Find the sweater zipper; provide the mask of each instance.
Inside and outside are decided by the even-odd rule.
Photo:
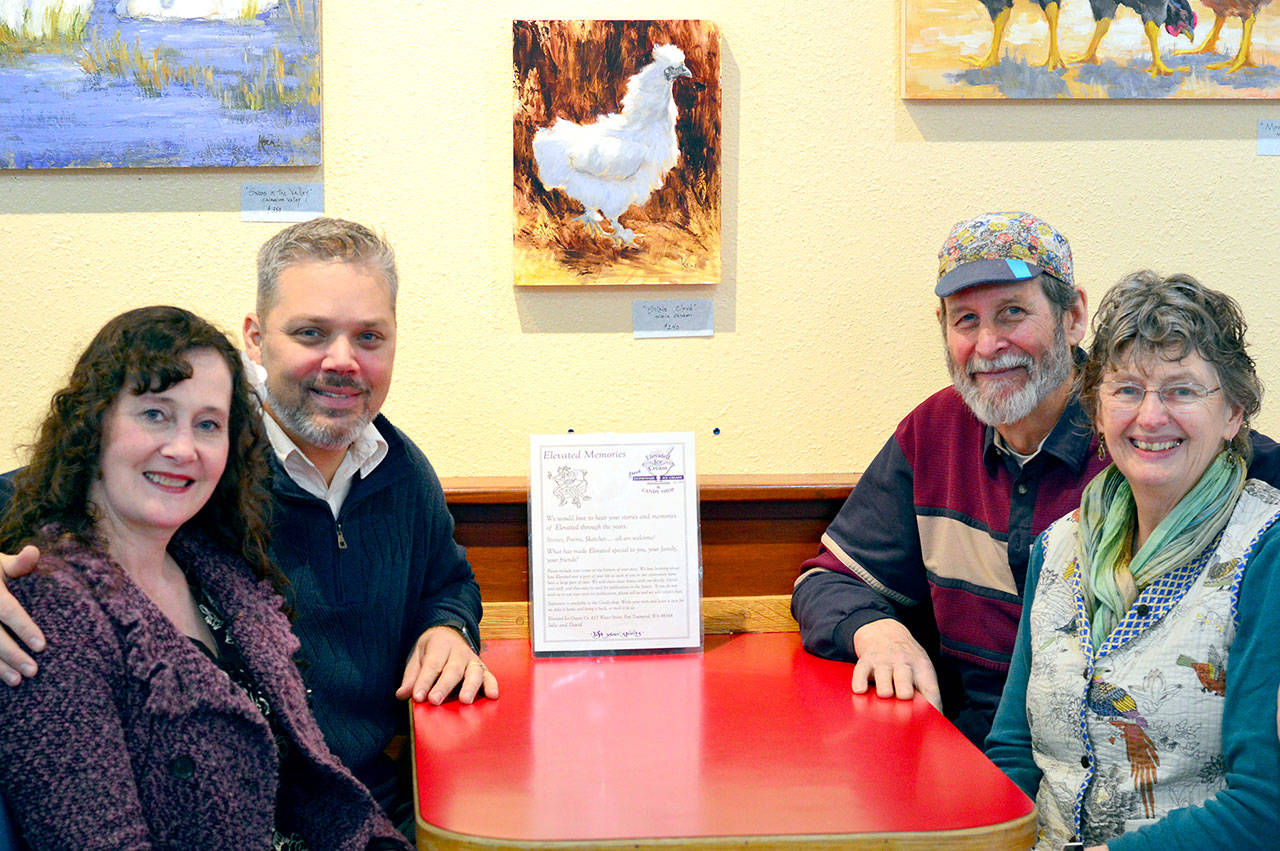
[[[347,543],[342,531],[342,527],[340,522],[335,521],[335,525],[338,548],[341,550],[347,549]]]

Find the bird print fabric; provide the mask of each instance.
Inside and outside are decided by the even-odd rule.
[[[1037,847],[1056,848],[1073,835],[1080,835],[1087,846],[1144,826],[1176,808],[1211,797],[1227,786],[1220,726],[1227,684],[1227,662],[1235,628],[1235,602],[1247,564],[1248,530],[1237,531],[1229,525],[1220,542],[1192,561],[1177,567],[1144,589],[1110,637],[1092,636],[1080,589],[1077,543],[1078,522],[1068,516],[1051,527],[1044,542],[1044,560],[1029,611],[1031,663],[1026,692],[1027,713],[1036,762],[1044,773],[1036,801],[1045,831]]]
[[[1220,651],[1216,648],[1211,647],[1208,652],[1208,658],[1204,661],[1197,661],[1184,654],[1180,654],[1176,661],[1178,665],[1191,668],[1195,671],[1198,680],[1203,690],[1220,696],[1225,696],[1226,690],[1226,669],[1225,662]]]
[[[1141,799],[1145,818],[1155,818],[1154,791],[1159,763],[1158,748],[1145,731],[1148,721],[1140,714],[1135,698],[1122,688],[1095,677],[1091,682],[1086,698],[1086,705],[1091,712],[1107,720],[1109,724],[1119,730],[1122,737],[1134,787]]]

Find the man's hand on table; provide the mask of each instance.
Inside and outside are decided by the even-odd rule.
[[[905,626],[891,618],[883,618],[863,625],[854,632],[853,649],[857,658],[852,677],[852,691],[861,694],[867,692],[870,681],[874,681],[876,693],[880,698],[895,697],[909,700],[917,691],[937,709],[942,709],[940,692],[934,668],[926,652],[915,640]]]
[[[411,695],[414,700],[440,705],[456,687],[459,701],[465,704],[473,703],[481,693],[491,699],[498,699],[498,681],[472,649],[461,633],[448,625],[428,628],[418,639],[407,663],[400,687],[395,691],[398,699],[408,699]]]
[[[0,553],[0,679],[10,686],[18,686],[24,677],[33,677],[37,671],[37,666],[33,658],[24,650],[23,645],[37,653],[45,648],[45,639],[42,632],[8,590],[7,581],[30,573],[37,563],[39,552],[36,547],[28,545],[15,555]]]

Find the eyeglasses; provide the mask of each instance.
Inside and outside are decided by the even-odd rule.
[[[1133,382],[1113,381],[1100,382],[1103,389],[1100,396],[1107,405],[1116,410],[1134,410],[1140,406],[1148,393],[1156,393],[1166,408],[1172,411],[1193,409],[1202,403],[1212,394],[1221,391],[1221,386],[1210,389],[1199,383],[1189,382],[1171,384],[1156,388],[1149,388]]]

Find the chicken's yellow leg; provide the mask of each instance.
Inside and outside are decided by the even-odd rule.
[[[1044,63],[1043,67],[1053,70],[1067,67],[1060,53],[1058,43],[1059,2],[1051,2],[1045,6],[1044,12],[1049,28],[1049,51]]]
[[[1226,69],[1226,73],[1234,73],[1246,67],[1258,67],[1250,58],[1251,38],[1252,30],[1256,19],[1256,15],[1244,19],[1240,46],[1235,58],[1229,62],[1212,63],[1206,66],[1211,69]]]
[[[1097,64],[1097,49],[1102,39],[1107,33],[1112,22],[1110,18],[1104,18],[1097,21],[1094,34],[1084,54],[1071,57],[1069,61],[1073,63],[1086,63]]]
[[[1225,21],[1223,16],[1215,14],[1215,21],[1208,37],[1199,48],[1191,48],[1175,51],[1174,55],[1204,54],[1217,52],[1217,42]]]
[[[1011,12],[1011,8],[1006,8],[993,20],[994,28],[992,42],[988,53],[980,60],[973,57],[961,56],[962,60],[978,68],[989,68],[1000,62],[999,50]]]
[[[1158,41],[1159,26],[1153,21],[1149,21],[1144,24],[1144,28],[1150,47],[1152,58],[1150,73],[1153,77],[1171,75],[1175,70],[1165,65],[1159,54]],[[1190,68],[1180,68],[1176,70],[1185,72]]]

